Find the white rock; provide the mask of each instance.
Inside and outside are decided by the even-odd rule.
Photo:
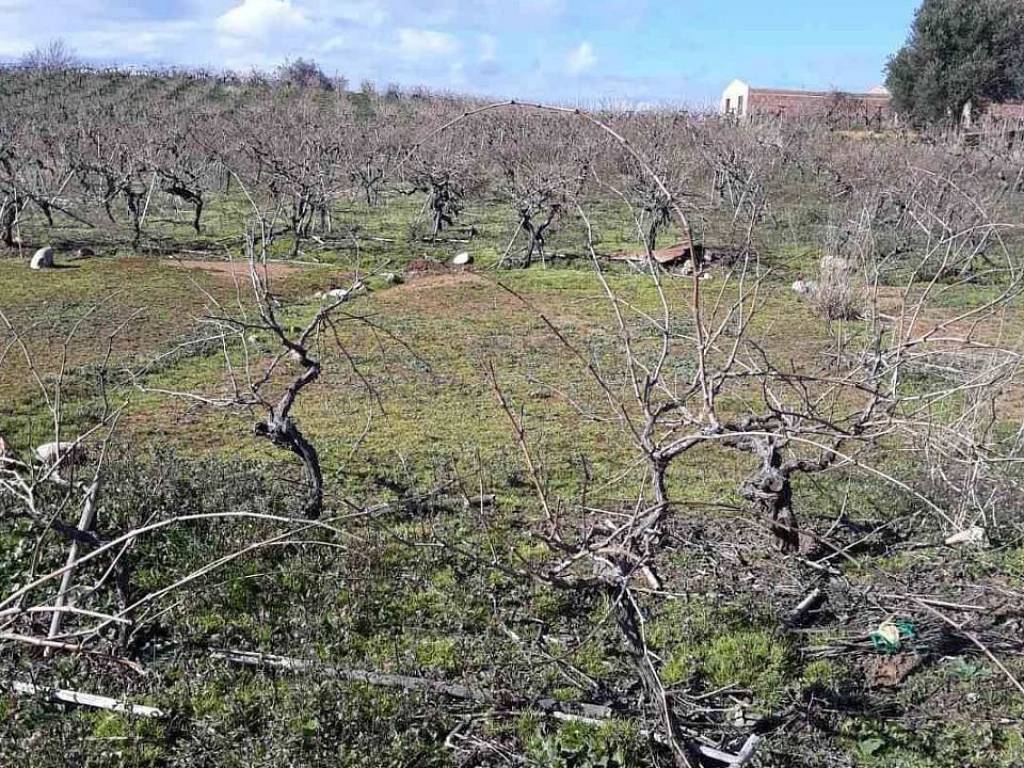
[[[82,445],[74,442],[51,442],[40,445],[33,451],[37,460],[46,465],[51,466],[60,461],[62,467],[74,466],[83,462],[85,458],[85,450]]]
[[[985,544],[987,541],[987,534],[985,529],[979,526],[973,526],[950,536],[945,540],[945,544],[951,546],[967,544]]]
[[[36,251],[31,260],[30,264],[30,268],[34,270],[38,270],[50,268],[54,267],[54,252],[51,246],[46,246]]]
[[[362,280],[357,280],[350,288],[335,288],[316,294],[317,298],[334,303],[347,300],[354,297],[355,294],[369,289]]]
[[[248,344],[254,351],[263,353],[268,351],[268,347],[260,337],[254,334],[248,337],[247,340]]]
[[[455,266],[465,266],[473,263],[473,256],[467,252],[461,252],[454,257],[451,263]]]
[[[798,279],[791,286],[792,291],[797,294],[803,296],[808,296],[817,292],[818,286],[816,282],[802,279]]]

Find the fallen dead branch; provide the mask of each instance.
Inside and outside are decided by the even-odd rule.
[[[64,689],[45,687],[19,681],[15,681],[9,684],[12,691],[21,695],[46,697],[51,700],[94,708],[107,710],[140,717],[153,718],[158,718],[164,715],[163,711],[158,708],[130,703],[105,696]]]
[[[300,673],[314,672],[318,674],[352,682],[365,683],[371,685],[439,695],[487,705],[515,706],[535,709],[549,714],[558,713],[605,720],[614,716],[618,713],[610,707],[586,703],[578,704],[568,704],[549,699],[530,701],[517,697],[458,684],[405,675],[388,674],[356,669],[347,669],[312,661],[264,653],[229,650],[212,651],[212,658],[221,659],[233,664],[252,667],[269,667]]]
[[[241,666],[276,668],[298,673],[315,673],[347,681],[417,692],[440,695],[490,706],[538,711],[557,720],[588,723],[598,725],[617,716],[623,717],[636,716],[635,712],[589,703],[569,703],[547,698],[527,700],[501,693],[463,685],[413,676],[381,673],[364,670],[342,668],[313,661],[266,653],[232,650],[214,650],[210,657]],[[693,747],[703,756],[727,765],[741,767],[750,763],[762,738],[752,733],[737,754],[732,754],[706,744],[697,744]],[[643,731],[647,735],[661,741],[658,735]]]

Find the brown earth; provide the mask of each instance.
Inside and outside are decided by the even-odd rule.
[[[234,283],[236,279],[248,279],[249,262],[241,260],[234,261],[220,260],[180,259],[169,259],[166,263],[176,268],[201,271],[222,278],[227,278],[230,282]],[[285,277],[302,271],[310,265],[291,263],[270,262],[262,268],[270,278]]]

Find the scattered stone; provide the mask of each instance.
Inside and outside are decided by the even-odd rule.
[[[36,251],[31,260],[30,267],[33,270],[39,270],[53,268],[54,264],[54,252],[51,246],[46,246]]]
[[[465,266],[473,263],[474,260],[471,254],[467,252],[461,252],[454,257],[451,262],[453,266]]]
[[[816,282],[807,280],[801,278],[794,282],[791,287],[792,291],[798,295],[803,296],[810,296],[817,292],[818,286]]]
[[[80,444],[73,442],[50,442],[38,446],[34,451],[35,458],[44,465],[52,466],[60,462],[62,468],[66,468],[83,463],[86,457],[85,447]]]
[[[349,288],[334,288],[318,294],[319,298],[328,300],[332,302],[345,301],[352,297],[355,293],[362,290],[366,287],[362,281],[358,281]]]
[[[945,541],[946,546],[967,545],[985,545],[987,542],[987,533],[985,528],[978,526],[974,526],[949,536]]]
[[[469,509],[491,508],[495,505],[496,497],[494,494],[485,494],[481,496],[469,497],[464,497],[463,502],[464,508]]]

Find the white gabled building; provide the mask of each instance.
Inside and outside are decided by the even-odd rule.
[[[723,93],[720,106],[720,113],[725,115],[746,116],[749,112],[751,86],[741,79],[734,79],[726,88]]]
[[[850,119],[880,123],[892,117],[891,96],[884,87],[879,86],[867,92],[855,93],[836,91],[814,91],[774,88],[755,88],[745,81],[736,78],[725,89],[721,98],[720,113],[734,117],[816,115],[844,116]]]

